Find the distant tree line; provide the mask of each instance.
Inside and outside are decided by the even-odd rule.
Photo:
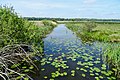
[[[24,17],[25,19],[33,21],[37,21],[46,20],[44,19],[49,20],[63,21],[101,21],[108,22],[106,21],[116,22],[120,22],[120,19],[96,19],[82,18],[50,18],[44,17],[46,18],[36,17]]]

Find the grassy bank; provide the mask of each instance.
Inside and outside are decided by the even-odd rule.
[[[73,31],[80,36],[85,36],[82,38],[89,38],[91,40],[95,40],[107,42],[120,42],[120,24],[100,24],[96,23],[97,27],[93,28],[91,32],[86,31],[88,32],[84,31],[85,27],[85,23],[79,23],[81,24],[76,23],[78,24],[67,24],[67,27]]]
[[[52,29],[57,25],[55,24],[53,24],[52,21],[45,21],[41,22],[44,24],[41,26],[36,24],[32,22],[30,22],[26,20],[21,17],[19,17],[12,7],[2,7],[1,5],[0,10],[0,79],[6,80],[20,80],[18,79],[30,80],[28,79],[32,80],[32,78],[28,75],[31,73],[33,74],[37,72],[36,70],[39,70],[35,64],[36,60],[34,60],[34,56],[36,55],[40,55],[38,56],[41,57],[43,53],[43,43],[42,39],[49,33],[53,30]]]
[[[110,68],[115,72],[116,77],[120,78],[120,43],[101,43],[103,48],[103,54],[104,52],[103,57],[104,63],[105,61],[108,65],[109,63]]]
[[[99,47],[102,47],[103,51],[103,60],[104,60],[106,64],[107,62],[109,66],[110,64],[111,69],[115,72],[116,77],[120,78],[119,76],[120,74],[120,58],[119,60],[120,54],[120,24],[100,24],[96,23],[96,27],[92,28],[89,27],[91,26],[90,24],[88,29],[88,26],[86,30],[86,26],[85,23],[80,23],[82,24],[78,23],[74,24],[67,23],[69,24],[66,24],[68,28],[74,32],[77,36],[81,38],[83,42],[93,41],[97,41],[101,42],[98,44],[102,46]],[[89,31],[87,30],[92,29]]]

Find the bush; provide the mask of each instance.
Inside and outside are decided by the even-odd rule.
[[[54,27],[52,25],[48,26],[40,27],[36,26],[32,23],[31,23],[24,19],[18,16],[16,12],[14,12],[14,10],[11,6],[10,8],[5,6],[3,8],[1,5],[0,10],[0,72],[0,79],[4,79],[6,78],[12,80],[20,79],[25,80],[34,80],[26,73],[34,72],[29,70],[32,68],[36,67],[37,68],[32,59],[34,56],[38,56],[41,57],[42,55],[43,46],[40,45],[45,43],[42,42],[42,38],[51,31]],[[22,48],[22,46],[19,44],[26,44],[31,46],[31,44],[33,48],[37,49],[32,52],[26,52],[25,48]],[[23,66],[28,67],[27,70],[22,68]],[[27,65],[22,65],[25,63]],[[27,47],[28,46],[23,46],[23,47]],[[39,54],[36,54],[37,53]]]
[[[57,20],[53,19],[52,20],[53,22],[58,23]]]
[[[50,29],[54,28],[55,25],[53,24],[49,21],[43,21],[45,25],[44,27],[40,27],[36,26],[32,23],[31,23],[24,19],[18,16],[16,12],[14,11],[13,7],[9,7],[11,8],[5,6],[4,7],[0,7],[0,35],[1,33],[0,38],[0,46],[3,47],[9,44],[14,44],[18,43],[16,44],[22,43],[31,44],[35,44],[39,42],[39,43],[41,42],[43,37],[50,31],[47,30],[52,30]]]
[[[95,22],[85,22],[83,27],[83,31],[86,32],[92,32],[92,29],[98,26],[96,24]]]
[[[46,26],[51,26],[55,27],[57,24],[58,23],[48,20],[42,20],[43,24]]]
[[[0,44],[1,45],[5,46],[5,45],[13,43],[23,42],[27,42],[29,39],[30,37],[28,36],[33,34],[29,31],[31,27],[33,28],[34,26],[30,23],[29,23],[25,20],[17,16],[17,14],[15,13],[13,8],[11,7],[12,8],[4,7],[0,7],[0,32],[1,36],[0,37],[4,39],[2,43],[4,44]]]

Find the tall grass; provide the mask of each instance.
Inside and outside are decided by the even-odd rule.
[[[89,23],[86,24],[90,24],[88,25],[85,24],[87,23],[83,23],[77,24],[79,23],[74,24],[68,23],[70,24],[66,24],[68,28],[72,30],[74,32],[78,34],[87,38],[91,38],[90,41],[91,39],[94,40],[108,42],[120,42],[120,24],[96,24],[98,23],[95,24],[97,27],[90,28],[90,25],[92,26],[92,22],[91,24]],[[89,30],[91,31],[88,31]]]
[[[120,43],[102,43],[103,51],[103,58],[104,62],[108,63],[112,68],[115,72],[115,74],[119,79],[120,77]]]

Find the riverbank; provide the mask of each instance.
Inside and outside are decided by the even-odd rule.
[[[119,77],[120,73],[120,58],[119,60],[120,52],[120,24],[97,24],[96,23],[97,27],[93,28],[91,32],[86,32],[82,31],[84,27],[82,26],[85,26],[84,23],[80,23],[82,24],[66,24],[68,28],[74,32],[75,34],[83,40],[83,42],[87,42],[91,41],[89,42],[93,41],[92,42],[96,41],[100,42],[101,47],[103,50],[103,60],[114,68],[115,68],[115,73],[116,77],[120,78]]]
[[[41,61],[40,68],[41,68],[40,75],[34,77],[41,80],[47,79],[54,80],[81,80],[79,79],[86,80],[101,80],[99,79],[105,80],[109,79],[114,80],[116,80],[117,77],[116,77],[112,68],[109,68],[109,65],[105,62],[103,60],[102,53],[103,55],[102,49],[99,43],[95,42],[87,43],[83,43],[81,39],[82,38],[77,37],[77,35],[71,30],[67,28],[64,24],[60,24],[55,28],[53,30],[47,37],[43,39],[44,41],[44,51],[45,55]]]
[[[5,7],[0,7],[0,72],[0,79],[7,80],[17,80],[21,79],[26,80],[33,80],[29,74],[36,74],[39,69],[36,65],[37,60],[36,60],[35,56],[42,57],[43,53],[43,46],[44,44],[42,40],[46,35],[50,33],[56,25],[51,22],[53,21],[46,21],[42,23],[45,25],[37,25],[32,22],[30,22],[26,20],[21,17],[18,16],[12,7],[7,7],[3,6]]]
[[[94,28],[94,30],[93,28],[91,32],[86,32],[82,31],[85,25],[83,24],[85,23],[78,23],[72,24],[74,23],[70,24],[72,23],[69,24],[68,22],[67,27],[76,33],[76,34],[80,36],[84,36],[85,39],[85,36],[88,40],[89,39],[101,41],[108,42],[120,42],[120,26],[119,28],[120,24],[100,24],[96,23],[97,27]]]

